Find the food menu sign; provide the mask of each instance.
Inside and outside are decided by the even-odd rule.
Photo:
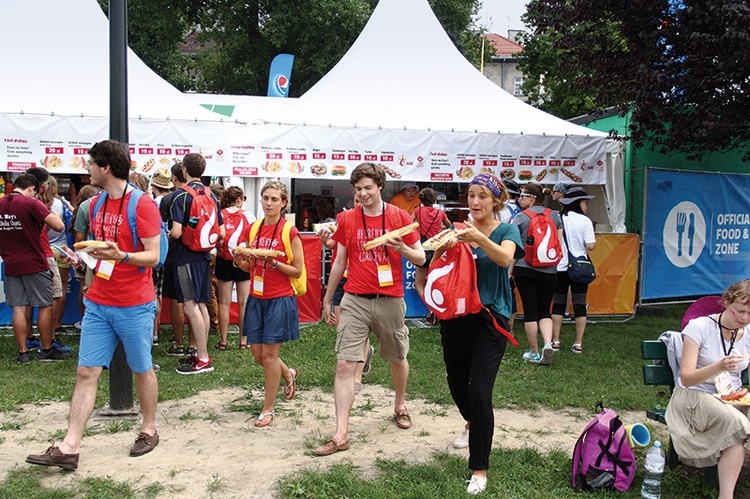
[[[547,184],[563,181],[572,184],[603,184],[606,180],[606,152],[604,139],[578,144],[565,138],[538,137],[507,140],[503,136],[452,134],[450,140],[438,133],[424,132],[425,137],[414,140],[421,132],[409,132],[410,140],[406,140],[396,131],[379,131],[380,135],[368,141],[361,136],[356,140],[344,132],[327,146],[306,136],[292,145],[284,146],[296,129],[274,138],[270,137],[251,144],[237,144],[230,146],[231,155],[226,156],[227,164],[210,166],[212,176],[220,174],[247,177],[291,177],[295,178],[348,179],[353,169],[362,162],[381,163],[389,180],[409,180],[427,182],[469,182],[478,174],[488,172],[505,179],[513,179],[521,183],[532,181]],[[363,146],[363,142],[385,142],[387,147],[375,148]],[[387,134],[387,140],[383,140],[382,134]]]

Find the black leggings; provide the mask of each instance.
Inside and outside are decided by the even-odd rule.
[[[556,285],[557,275],[554,273],[550,274],[527,268],[521,267],[515,267],[513,271],[513,275],[521,300],[523,307],[524,323],[535,322],[542,319],[550,318],[550,309]]]
[[[469,443],[469,470],[487,470],[494,431],[494,416],[492,398],[493,389],[498,370],[506,349],[507,339],[495,329],[491,318],[487,309],[482,309],[479,313],[441,321],[441,335],[449,389],[460,413],[465,420],[470,422]],[[509,330],[508,320],[499,314],[493,313],[499,325]]]
[[[552,315],[564,315],[567,307],[567,298],[568,288],[570,288],[572,298],[574,313],[575,317],[587,317],[586,302],[588,284],[576,283],[570,281],[567,272],[557,272],[557,282],[553,300]]]

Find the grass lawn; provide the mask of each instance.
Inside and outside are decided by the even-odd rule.
[[[573,341],[573,324],[565,324],[563,331],[563,350],[554,357],[553,366],[545,368],[523,362],[521,358],[526,343],[521,324],[516,325],[516,336],[521,344],[519,348],[508,347],[493,394],[495,406],[533,411],[540,408],[559,410],[574,407],[592,411],[598,400],[618,411],[631,410],[639,411],[668,404],[668,393],[642,385],[640,351],[640,340],[656,338],[663,330],[677,329],[686,304],[667,307],[668,317],[637,317],[622,323],[597,322],[589,325],[584,342],[584,355],[574,355],[567,351]],[[378,461],[379,475],[364,480],[353,465],[337,465],[326,471],[307,470],[292,476],[280,484],[281,495],[288,498],[393,497],[466,497],[465,488],[458,482],[468,477],[465,458],[438,453],[430,462],[416,465],[387,460]],[[571,456],[557,452],[544,454],[528,449],[515,450],[496,447],[491,456],[491,472],[502,479],[491,481],[485,497],[514,497],[539,498],[576,496],[569,484]],[[34,360],[30,366],[18,366],[15,359],[17,349],[10,330],[4,329],[0,338],[0,375],[6,382],[0,394],[0,411],[12,411],[20,405],[50,400],[69,401],[75,383],[74,362],[66,362],[42,365]],[[411,328],[409,396],[452,406],[445,376],[438,328]],[[261,383],[262,373],[259,367],[246,362],[248,352],[240,352],[232,343],[217,372],[206,376],[198,376],[186,383],[170,368],[160,372],[160,401],[185,398],[204,390],[232,386],[248,388],[248,381]],[[135,492],[126,485],[112,480],[81,480],[75,488],[52,490],[41,487],[37,471],[12,472],[0,482],[0,497],[159,497],[159,486]],[[335,359],[333,349],[335,331],[326,325],[316,324],[304,328],[300,340],[284,347],[283,356],[288,365],[300,366],[305,372],[305,384],[331,391]],[[667,473],[664,490],[681,492],[676,495],[664,493],[664,497],[702,497],[702,474],[681,468]],[[164,354],[172,333],[166,329],[161,332],[161,346],[154,349],[154,362],[171,367],[175,359]],[[384,362],[374,362],[367,382],[390,386],[389,372]],[[642,475],[641,467],[631,490],[626,493],[603,493],[602,497],[638,497]],[[96,405],[101,406],[108,398],[108,376],[103,375]],[[77,346],[77,336],[63,337],[66,343]],[[4,433],[13,429],[0,427],[0,446],[5,439]],[[637,451],[637,458],[642,462],[643,451]],[[740,478],[744,493],[750,491]],[[211,336],[210,347],[219,339]]]

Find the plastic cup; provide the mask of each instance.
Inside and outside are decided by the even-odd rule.
[[[650,433],[647,427],[639,423],[631,424],[625,426],[626,433],[628,442],[631,448],[640,447],[647,447],[651,441]]]

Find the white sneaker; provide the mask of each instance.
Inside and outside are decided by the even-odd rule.
[[[472,475],[471,479],[468,481],[467,492],[468,494],[475,495],[481,493],[486,489],[487,481],[487,477],[485,476]]]
[[[74,324],[74,328],[80,330],[82,329],[81,325],[81,321],[79,321]]]
[[[453,443],[453,447],[457,449],[463,449],[469,446],[469,428],[464,428],[461,432],[456,438]]]
[[[552,348],[551,344],[545,344],[542,350],[541,357],[539,361],[539,365],[550,365],[552,360],[552,356],[554,351]]]

